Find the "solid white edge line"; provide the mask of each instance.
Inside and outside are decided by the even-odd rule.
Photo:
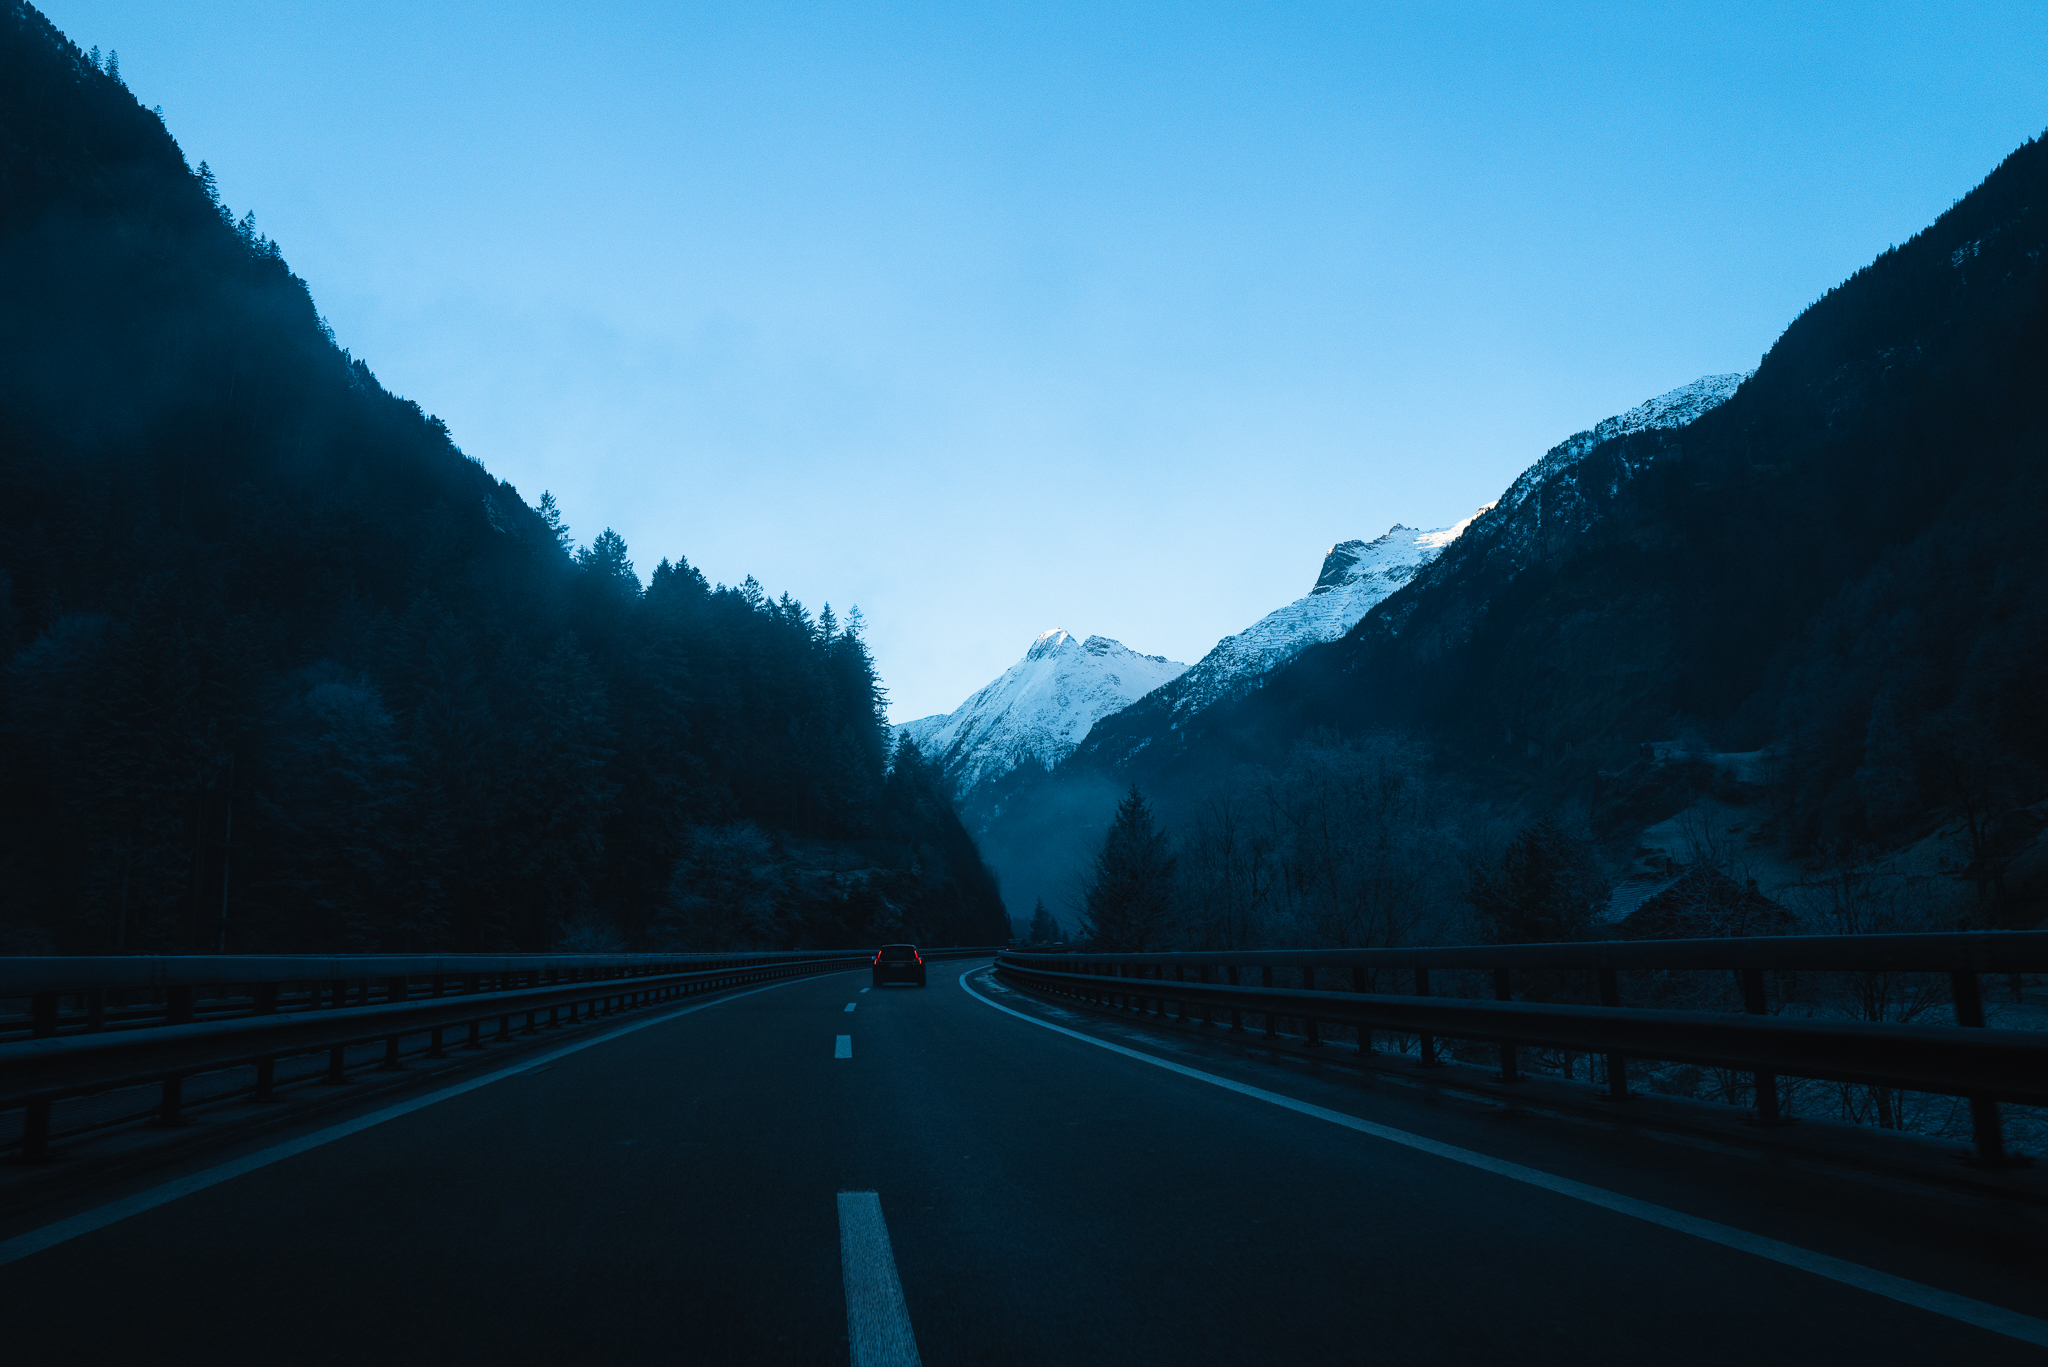
[[[493,1072],[189,1175],[0,1242],[1,1266],[234,1178],[531,1069],[548,1062],[676,1018],[744,997],[806,981],[804,976],[690,1004],[533,1057]]]
[[[1027,1022],[1156,1067],[1359,1132],[1795,1268],[1921,1309],[2036,1345],[2048,1346],[2048,1321],[1972,1299],[1763,1236],[1373,1122],[1205,1072],[1059,1026],[992,1001],[973,989],[966,980],[979,966],[959,976],[960,987],[983,1004]]]
[[[844,1191],[837,1195],[851,1367],[920,1367],[920,1360],[878,1195],[872,1191]]]

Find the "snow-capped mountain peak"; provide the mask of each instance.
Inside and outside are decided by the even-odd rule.
[[[1050,769],[1072,751],[1099,718],[1121,709],[1187,670],[1185,664],[1133,651],[1118,641],[1100,636],[1078,637],[1056,628],[1037,637],[1020,661],[949,714],[928,716],[897,726],[898,735],[908,735],[927,758],[937,761],[963,794],[987,778],[1001,776],[1030,755]]]
[[[1511,511],[1533,492],[1559,472],[1577,463],[1598,445],[1613,438],[1650,430],[1682,427],[1726,401],[1755,370],[1707,376],[1653,398],[1624,413],[1609,418],[1562,441],[1517,478],[1495,506]]]
[[[1219,643],[1192,667],[1139,654],[1110,639],[1049,630],[1035,640],[1022,660],[951,713],[922,718],[898,727],[953,777],[963,795],[985,780],[1002,776],[1029,754],[1050,768],[1082,745],[1094,723],[1156,691],[1158,695],[1108,726],[1109,735],[1090,744],[1124,758],[1188,722],[1199,711],[1258,689],[1267,677],[1311,646],[1341,638],[1381,602],[1429,568],[1482,517],[1476,538],[1487,554],[1499,543],[1511,553],[1526,539],[1524,524],[1542,520],[1547,504],[1570,501],[1543,491],[1574,483],[1578,464],[1599,445],[1617,437],[1685,425],[1728,399],[1748,376],[1734,373],[1702,377],[1567,438],[1526,470],[1499,499],[1453,525],[1424,531],[1398,524],[1377,539],[1345,541],[1329,548],[1309,592]]]
[[[1421,531],[1398,524],[1373,541],[1353,540],[1337,544],[1326,553],[1320,573],[1308,594],[1267,615],[1240,633],[1223,639],[1181,678],[1172,695],[1171,714],[1175,721],[1249,688],[1310,645],[1339,638],[1361,619],[1368,610],[1402,586],[1464,531],[1481,510],[1449,527]]]

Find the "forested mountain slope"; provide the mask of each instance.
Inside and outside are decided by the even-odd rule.
[[[274,245],[219,204],[208,175],[193,173],[159,119],[26,4],[0,6],[0,560],[0,881],[0,951],[130,952],[844,944],[884,937],[983,941],[1006,932],[994,886],[929,767],[912,756],[891,771],[878,682],[857,625],[745,586],[715,589],[683,561],[660,563],[644,592],[622,541],[607,531],[578,552],[550,502],[537,509],[455,447],[448,430],[340,349]]]
[[[1182,752],[1138,755],[1116,775],[1171,791],[1242,761],[1272,763],[1310,731],[1404,727],[1426,738],[1441,763],[1489,787],[1573,799],[1613,831],[1669,808],[1644,746],[1687,733],[1695,750],[1766,753],[1773,835],[1788,852],[1897,843],[1938,820],[1967,822],[1987,918],[2009,924],[2039,919],[2041,888],[2005,886],[2004,863],[2041,825],[2027,810],[2048,789],[2048,587],[2048,276],[2048,143],[2032,140],[1927,230],[1883,255],[1801,314],[1732,397],[1686,426],[1607,439],[1498,506],[1340,641],[1312,649],[1241,703],[1204,716]]]

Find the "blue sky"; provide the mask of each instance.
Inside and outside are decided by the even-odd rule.
[[[551,488],[581,540],[615,526],[643,569],[681,553],[712,577],[862,610],[899,719],[950,709],[1055,625],[1186,661],[1309,587],[1331,542],[1462,518],[1561,437],[1702,374],[1749,368],[1804,304],[1945,209],[2048,119],[2048,5],[1085,5],[208,3],[48,0],[42,8],[80,46],[119,50],[124,78],[306,279],[341,341],[530,499]]]

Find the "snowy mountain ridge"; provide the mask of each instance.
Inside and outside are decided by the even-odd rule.
[[[1385,600],[1426,572],[1439,573],[1442,553],[1477,524],[1482,554],[1519,556],[1545,524],[1582,515],[1578,466],[1593,449],[1617,437],[1684,426],[1734,395],[1747,373],[1704,376],[1566,438],[1518,476],[1500,498],[1453,525],[1423,532],[1398,524],[1376,539],[1344,541],[1328,549],[1311,591],[1219,642],[1192,667],[1138,654],[1100,636],[1081,641],[1062,631],[1049,631],[1036,640],[1023,660],[955,710],[898,726],[954,779],[960,794],[1009,772],[1028,754],[1050,769],[1084,744],[1119,763],[1212,706],[1246,695],[1312,645],[1339,640]],[[1115,720],[1090,739],[1095,722],[1114,716]]]
[[[1056,628],[1038,636],[1020,661],[952,712],[916,719],[893,728],[899,736],[908,736],[928,759],[936,761],[963,795],[984,780],[1008,773],[1029,756],[1050,769],[1072,752],[1097,720],[1120,709],[1185,672],[1186,664],[1134,651],[1117,641],[1099,636],[1080,638]]]
[[[1421,532],[1398,524],[1373,541],[1352,540],[1337,544],[1326,553],[1320,574],[1308,594],[1268,614],[1243,631],[1224,638],[1179,679],[1171,693],[1170,714],[1174,726],[1193,713],[1242,693],[1309,646],[1341,637],[1378,603],[1401,587],[1462,533],[1480,511],[1449,527]]]
[[[1594,472],[1587,465],[1587,456],[1615,439],[1681,429],[1728,400],[1754,372],[1709,375],[1659,396],[1564,440],[1524,471],[1497,500],[1473,519],[1456,556],[1432,561],[1417,577],[1426,584],[1448,575],[1471,575],[1485,570],[1511,581],[1536,558],[1542,545],[1585,533],[1614,499],[1622,485],[1639,476],[1666,448],[1658,443],[1636,450],[1626,443],[1614,448]],[[1405,626],[1407,606],[1397,604],[1384,625],[1396,635]]]
[[[1515,510],[1530,494],[1560,472],[1579,462],[1592,449],[1610,439],[1645,431],[1683,427],[1727,400],[1755,370],[1706,376],[1657,397],[1565,439],[1522,473],[1493,506],[1505,512]]]

